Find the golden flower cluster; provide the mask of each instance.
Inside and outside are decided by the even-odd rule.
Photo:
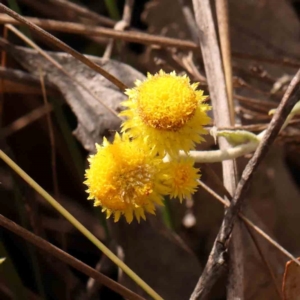
[[[177,76],[175,72],[167,74],[162,71],[154,75],[148,74],[146,81],[136,81],[136,87],[126,90],[129,100],[122,102],[126,109],[120,115],[127,117],[122,126],[122,135],[116,134],[114,142],[110,144],[105,138],[102,146],[97,145],[97,153],[89,158],[90,167],[86,172],[86,179],[85,183],[88,187],[89,199],[94,200],[94,206],[102,206],[102,210],[109,217],[113,214],[117,222],[122,214],[129,224],[135,217],[138,221],[145,218],[145,212],[155,214],[155,204],[163,205],[163,196],[168,195],[172,198],[184,199],[190,197],[196,190],[199,177],[199,169],[194,168],[194,162],[190,157],[182,158],[178,155],[180,150],[187,153],[203,140],[202,136],[206,131],[203,126],[209,124],[210,118],[206,115],[211,106],[204,103],[203,91],[197,89],[198,84],[191,84],[188,76]],[[168,162],[164,161],[164,156],[168,156]]]

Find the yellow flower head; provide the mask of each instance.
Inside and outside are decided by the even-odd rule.
[[[154,214],[155,210],[155,204],[162,205],[162,195],[167,193],[167,188],[160,184],[165,177],[163,163],[161,159],[153,155],[145,145],[140,144],[138,140],[131,141],[127,135],[120,136],[116,133],[114,142],[111,145],[105,138],[102,146],[97,145],[97,153],[89,157],[90,167],[86,172],[86,181],[84,182],[88,187],[89,199],[95,200],[94,205],[102,207],[102,211],[105,211],[108,219],[113,213],[116,223],[123,214],[129,224],[135,216],[139,223],[141,217],[145,220],[145,211]]]
[[[189,199],[196,190],[198,184],[197,180],[200,178],[199,169],[193,167],[194,163],[194,160],[188,157],[189,158],[181,158],[178,160],[171,161],[168,163],[168,178],[164,183],[169,187],[170,191],[170,198],[179,198],[180,202],[184,199]]]
[[[122,104],[128,108],[120,114],[126,116],[127,120],[122,125],[122,130],[128,132],[132,138],[141,138],[151,146],[154,151],[163,155],[167,153],[172,156],[176,156],[180,150],[188,151],[194,149],[195,145],[204,139],[200,136],[207,133],[203,126],[209,123],[211,119],[206,115],[211,106],[203,103],[206,98],[201,90],[197,91],[197,83],[191,84],[188,76],[177,76],[175,72],[168,74],[162,71],[152,76],[149,73],[147,78],[144,82],[136,81],[136,87],[125,91],[130,98]]]

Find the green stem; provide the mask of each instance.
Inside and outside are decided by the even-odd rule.
[[[202,163],[208,163],[221,162],[225,160],[230,160],[244,155],[253,152],[257,147],[259,143],[257,142],[249,142],[251,143],[244,144],[231,148],[225,149],[227,150],[204,151],[190,151],[188,155],[193,158],[195,162]],[[186,153],[182,152],[179,154],[184,157],[187,156]]]
[[[113,253],[99,240],[89,231],[72,215],[64,208],[47,192],[38,184],[25,172],[0,149],[0,158],[22,178],[38,193],[51,205],[72,224],[84,235],[110,259],[117,265],[133,280],[146,292],[154,299],[159,300],[164,299],[156,293],[152,288],[137,275],[122,261]]]
[[[191,151],[187,154],[195,160],[195,162],[202,163],[208,163],[221,162],[225,160],[231,160],[252,152],[255,151],[259,143],[262,139],[266,131],[265,130],[255,136],[257,137],[257,141],[252,141],[248,143],[239,145],[235,147],[224,150],[206,151]],[[291,119],[296,115],[300,115],[300,100],[294,107],[281,128],[281,131],[286,127]],[[185,152],[181,151],[180,155],[184,157],[187,156]],[[168,162],[168,155],[163,159]],[[275,109],[269,112],[274,113]]]

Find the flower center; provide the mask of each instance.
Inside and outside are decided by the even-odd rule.
[[[155,76],[143,83],[138,88],[138,93],[137,102],[139,115],[146,124],[153,128],[171,131],[177,131],[187,123],[193,116],[198,105],[198,98],[196,93],[189,83],[188,78],[182,77],[176,77],[166,74],[165,75]]]
[[[185,186],[185,185],[188,181],[190,176],[188,170],[183,166],[179,166],[175,171],[174,182],[176,187],[181,187]]]
[[[119,193],[118,197],[124,202],[139,206],[144,204],[147,200],[148,196],[153,193],[153,183],[151,170],[150,166],[146,165],[140,165],[125,172],[122,172],[115,176],[115,180],[118,182],[119,188]]]

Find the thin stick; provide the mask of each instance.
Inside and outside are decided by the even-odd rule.
[[[209,0],[193,0],[193,5],[195,13],[195,18],[197,23],[199,35],[200,45],[204,63],[209,90],[214,112],[214,120],[217,127],[229,126],[233,124],[228,97],[226,89],[225,77],[223,71],[220,52],[217,39],[210,2]],[[235,232],[233,242],[230,249],[231,259],[230,272],[235,278],[234,285],[228,285],[228,291],[234,290],[234,297],[241,298],[242,300],[243,286],[243,277],[242,254],[241,238],[239,236],[241,233],[241,228],[237,225]],[[231,195],[233,195],[235,191],[237,182],[237,171],[236,162],[233,160],[222,161],[223,180],[224,185]],[[220,151],[228,151],[231,147],[229,143],[223,138],[219,138]]]
[[[101,67],[90,60],[80,53],[58,39],[52,35],[15,12],[4,5],[0,3],[0,10],[28,27],[34,32],[41,36],[46,40],[52,44],[53,44],[62,50],[68,53],[78,60],[80,61],[92,69],[100,74],[115,85],[121,90],[123,91],[128,87],[116,78],[106,71]]]
[[[43,19],[27,17],[26,20],[31,23],[48,30],[70,33],[76,33],[82,35],[95,36],[99,36],[111,38],[124,40],[125,41],[139,43],[149,45],[155,45],[167,47],[174,47],[182,49],[193,50],[199,50],[199,46],[191,41],[165,37],[153,35],[145,33],[134,31],[120,31],[103,27],[97,26],[93,26],[80,24],[72,22],[66,22],[58,21],[47,19]],[[3,14],[0,14],[0,23],[5,24],[5,23],[10,24],[16,25],[22,23],[7,16]]]
[[[233,85],[232,74],[231,51],[229,29],[228,4],[228,0],[215,0],[220,44],[220,51],[221,49],[223,67],[226,85],[228,107],[229,111],[230,124],[231,126],[235,124],[235,109],[233,99]],[[242,232],[242,228],[238,221],[229,251],[230,263],[227,287],[227,299],[233,299],[238,298],[242,300],[243,298],[243,279],[244,275],[243,268],[243,259]],[[227,175],[230,171],[235,176],[235,180],[231,180],[235,189],[237,182],[237,167],[233,161],[230,167],[229,165]]]
[[[0,215],[0,225],[5,228],[13,232],[32,244],[69,265],[88,276],[93,278],[102,284],[126,298],[134,300],[143,300],[145,299],[125,287],[99,272],[62,250],[43,239],[20,226],[8,219],[2,215]]]

